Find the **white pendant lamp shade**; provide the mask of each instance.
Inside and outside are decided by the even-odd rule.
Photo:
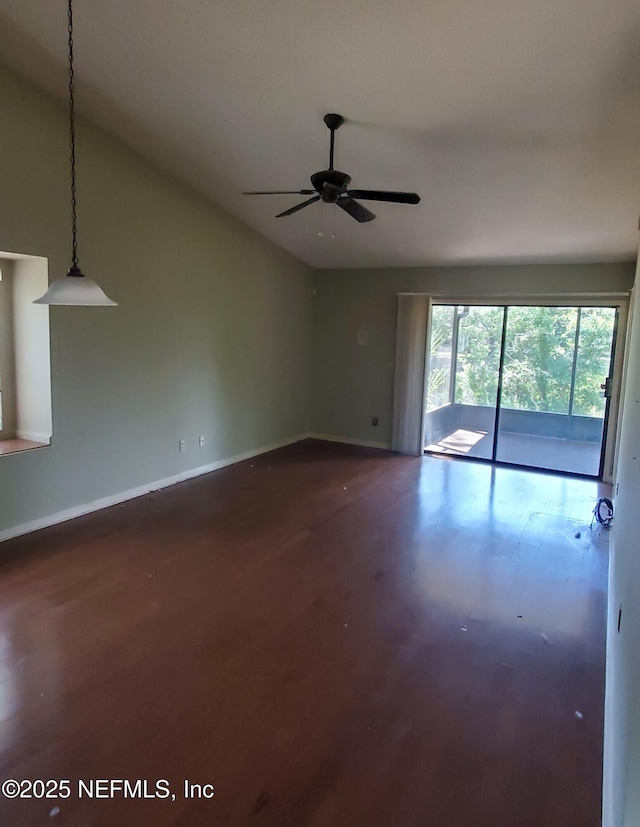
[[[100,287],[93,281],[85,277],[78,265],[77,246],[76,176],[75,161],[75,118],[74,85],[73,18],[72,0],[68,0],[68,23],[69,117],[70,159],[71,187],[72,249],[71,267],[65,276],[54,281],[44,295],[32,303],[36,304],[76,306],[117,306],[117,303],[109,299]]]
[[[108,298],[102,289],[92,280],[83,275],[77,267],[78,272],[71,274],[71,269],[68,274],[54,281],[43,296],[33,302],[34,304],[77,306],[117,306],[117,303]]]

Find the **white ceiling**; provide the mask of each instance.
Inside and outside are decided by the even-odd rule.
[[[74,12],[78,108],[141,152],[315,268],[469,263],[628,260],[636,259],[640,182],[640,4],[635,0],[430,0],[76,0]],[[65,96],[66,10],[65,0],[2,0],[0,7],[0,59],[56,93]],[[326,112],[341,112],[348,121],[336,135],[336,166],[352,176],[354,188],[414,190],[423,196],[420,206],[367,203],[379,217],[362,226],[334,206],[315,204],[288,218],[275,219],[275,214],[298,202],[296,196],[247,197],[243,189],[307,189],[310,174],[327,166],[329,134],[321,119]],[[79,187],[90,187],[79,168]]]

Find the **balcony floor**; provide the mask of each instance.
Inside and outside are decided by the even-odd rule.
[[[499,437],[497,455],[498,461],[587,475],[598,476],[601,445],[598,443],[502,432]],[[493,434],[478,430],[458,428],[437,442],[427,443],[426,451],[474,458],[491,459]]]

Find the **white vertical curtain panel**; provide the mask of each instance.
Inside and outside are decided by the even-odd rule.
[[[431,299],[428,295],[398,294],[393,421],[392,451],[418,456],[423,455],[423,427],[425,403],[425,384],[427,336],[431,312]]]

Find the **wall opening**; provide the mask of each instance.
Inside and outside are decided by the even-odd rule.
[[[48,287],[48,260],[42,257],[0,252],[0,401],[0,456],[50,445],[52,430],[49,307],[32,304]]]

